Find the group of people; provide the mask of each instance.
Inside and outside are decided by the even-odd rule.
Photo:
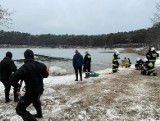
[[[46,65],[37,61],[34,60],[34,54],[32,50],[28,49],[24,52],[24,59],[25,57],[24,63],[18,70],[17,67],[12,59],[12,53],[8,51],[5,56],[0,63],[0,81],[1,81],[5,88],[4,92],[5,94],[5,103],[7,103],[11,101],[10,96],[9,97],[10,93],[11,86],[13,86],[14,98],[14,102],[18,102],[16,109],[16,113],[23,118],[24,121],[37,121],[36,118],[41,118],[43,117],[42,113],[41,104],[40,98],[43,93],[44,89],[43,88],[43,79],[48,77],[49,74]],[[91,56],[86,50],[84,58],[76,49],[73,59],[73,65],[76,75],[76,80],[74,81],[78,81],[78,71],[80,74],[80,80],[82,80],[82,67],[83,65],[83,70],[85,73],[85,78],[88,78],[90,73],[91,67]],[[32,103],[35,108],[37,113],[33,115],[28,111],[25,109]],[[25,84],[25,93],[23,96],[19,94],[22,83],[23,81]]]
[[[11,52],[7,52],[5,57],[4,57],[0,63],[0,80],[4,86],[5,88],[4,93],[5,91],[5,102],[7,103],[11,101],[9,97],[11,86],[13,86],[14,98],[14,102],[18,102],[16,109],[17,114],[21,116],[22,117],[24,121],[37,121],[36,118],[41,118],[43,117],[42,112],[40,98],[43,93],[44,89],[43,88],[43,79],[48,77],[49,73],[48,73],[46,65],[42,63],[38,62],[34,60],[34,54],[32,50],[28,49],[24,52],[24,63],[18,70],[13,60],[12,59],[12,54]],[[90,76],[91,68],[91,55],[86,50],[84,58],[76,49],[75,54],[73,57],[73,65],[75,72],[76,77],[75,81],[78,81],[78,71],[80,76],[80,80],[82,81],[82,71],[86,72],[85,73],[85,78],[87,78]],[[155,62],[157,57],[160,55],[156,52],[154,47],[151,47],[145,56],[147,57],[143,59],[137,58],[137,63],[136,61],[135,67],[137,70],[141,70],[141,74],[148,75],[156,75],[155,70]],[[118,71],[119,65],[118,59],[121,59],[117,56],[119,56],[119,52],[117,51],[113,54],[112,65],[112,72],[114,73]],[[33,104],[37,112],[37,113],[33,115],[28,111],[25,109],[31,104]],[[25,85],[25,94],[19,98],[19,95],[20,89],[22,85],[21,81],[24,81]],[[127,65],[124,66],[126,67],[130,67],[131,63],[130,59],[125,57],[124,60]]]
[[[131,66],[131,62],[130,58],[125,57],[122,61],[120,65],[119,63],[118,59],[120,59],[119,54],[118,50],[117,52],[116,50],[113,55],[112,62],[112,72],[115,73],[118,71],[119,66],[121,65],[121,67],[123,67],[127,68]]]
[[[14,88],[14,101],[17,102],[18,102],[16,109],[16,113],[23,118],[24,121],[37,121],[36,118],[41,118],[43,117],[42,112],[40,98],[43,93],[43,78],[47,78],[49,74],[48,73],[46,65],[42,63],[38,62],[34,60],[34,54],[32,50],[28,49],[24,52],[24,56],[25,60],[23,65],[18,69],[17,68],[12,59],[12,54],[11,52],[7,52],[6,55],[0,63],[0,80],[3,84],[5,88],[5,102],[7,103],[11,101],[9,97],[9,95],[11,87],[12,85]],[[20,81],[24,81],[25,85],[25,94],[19,98],[19,92],[22,85],[21,85]],[[33,115],[28,111],[25,109],[32,103],[35,108],[37,113]]]
[[[143,59],[143,60],[139,58],[138,57],[135,65],[136,70],[141,70],[141,74],[146,75],[157,75],[157,73],[155,71],[155,63],[158,56],[159,58],[159,54],[156,51],[154,47],[151,47],[147,53],[146,54],[146,58]],[[118,50],[117,52],[116,50],[113,55],[112,64],[112,71],[113,73],[117,72],[120,64],[119,65],[118,59],[120,59],[119,54]],[[126,68],[131,66],[131,62],[129,58],[125,57],[124,60],[122,60],[121,66],[123,67],[127,67]]]
[[[82,69],[85,73],[85,78],[89,78],[91,70],[91,56],[88,52],[87,50],[85,53],[84,59],[83,57],[78,51],[77,49],[75,52],[75,55],[73,57],[73,65],[75,72],[76,77],[75,81],[78,81],[78,71],[79,73],[81,82],[82,80]]]
[[[152,75],[156,76],[157,75],[155,67],[155,63],[158,56],[159,58],[159,55],[156,51],[154,47],[151,47],[147,53],[146,54],[146,58],[143,59],[143,60],[139,58],[138,57],[135,65],[136,70],[141,70],[141,74],[145,75],[149,75],[152,76]]]

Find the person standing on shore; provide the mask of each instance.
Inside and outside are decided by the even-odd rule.
[[[88,52],[87,50],[85,53],[84,61],[84,65],[83,70],[85,73],[85,78],[89,78],[89,76],[91,69],[91,56]]]
[[[10,78],[10,82],[12,86],[16,87],[20,87],[19,80],[23,80],[25,84],[26,89],[25,94],[25,95],[20,98],[20,100],[17,105],[16,110],[17,114],[22,117],[24,121],[37,121],[36,118],[41,118],[43,117],[42,113],[41,104],[40,98],[43,93],[44,89],[43,85],[43,78],[47,78],[49,74],[48,75],[47,67],[42,63],[38,62],[34,60],[34,54],[32,50],[28,49],[24,52],[25,62]],[[34,108],[35,107],[37,114],[32,115],[31,113],[25,109],[31,104],[33,104]]]
[[[79,70],[80,78],[81,82],[82,80],[82,69],[83,61],[83,57],[78,51],[77,49],[75,52],[75,55],[73,57],[73,66],[75,71],[76,77],[75,81],[78,81],[78,72]]]
[[[119,65],[118,59],[121,59],[118,57],[119,53],[117,50],[113,55],[112,64],[112,72],[114,73],[118,71]]]
[[[6,55],[0,63],[0,79],[3,84],[5,88],[5,101],[7,104],[10,100],[9,95],[11,87],[9,80],[9,78],[12,74],[13,71],[14,73],[17,69],[16,65],[15,65],[13,60],[12,59],[12,53],[8,51],[6,54]],[[17,93],[17,89],[15,87],[14,90],[14,100],[16,103],[18,99],[18,95],[15,93]]]

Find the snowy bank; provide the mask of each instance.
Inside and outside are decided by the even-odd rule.
[[[135,71],[133,64],[130,68],[120,68],[118,73],[112,74],[111,68],[105,69],[106,70],[97,71],[101,75],[98,77],[92,77],[88,79],[83,78],[83,81],[75,81],[75,74],[70,75],[60,76],[50,76],[44,80],[44,86],[45,90],[43,95],[41,99],[42,103],[43,114],[44,118],[37,121],[61,121],[59,120],[66,121],[92,121],[119,120],[149,120],[156,121],[155,113],[159,118],[160,114],[154,112],[154,110],[158,112],[160,111],[159,106],[155,104],[158,99],[153,101],[150,99],[154,99],[153,95],[150,95],[150,93],[154,93],[154,88],[157,87],[158,82],[159,78],[157,77],[153,77],[141,76],[139,71]],[[4,88],[1,82],[0,85],[0,121],[22,121],[21,117],[18,116],[15,111],[15,108],[17,104],[12,101],[6,105],[4,102],[4,91],[3,93]],[[33,115],[35,111],[32,105],[28,109]],[[13,99],[13,94],[11,91],[11,99]],[[154,82],[151,86],[147,86],[152,82]],[[152,85],[155,87],[151,89]],[[159,92],[155,93],[159,95]],[[160,62],[159,60],[156,62]],[[83,73],[83,77],[85,76]]]

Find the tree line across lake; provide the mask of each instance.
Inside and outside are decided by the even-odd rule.
[[[36,46],[55,47],[60,47],[58,46],[67,47],[79,46],[86,47],[111,47],[109,48],[116,47],[135,47],[150,46],[154,46],[158,48],[160,48],[160,24],[156,24],[151,27],[152,28],[136,30],[135,31],[123,32],[114,33],[97,35],[67,35],[69,34],[63,35],[45,34],[37,35],[33,35],[28,33],[24,33],[12,31],[9,32],[1,30],[0,33],[0,46],[7,45],[21,45]]]

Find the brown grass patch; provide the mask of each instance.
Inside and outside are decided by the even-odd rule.
[[[138,50],[135,49],[137,48],[125,48],[125,50],[124,48],[125,52],[132,53],[136,53],[140,55],[146,55],[146,54],[148,50],[147,48],[142,49]]]
[[[125,50],[124,48],[125,52],[132,53],[136,53],[136,49],[134,48],[125,48]]]

